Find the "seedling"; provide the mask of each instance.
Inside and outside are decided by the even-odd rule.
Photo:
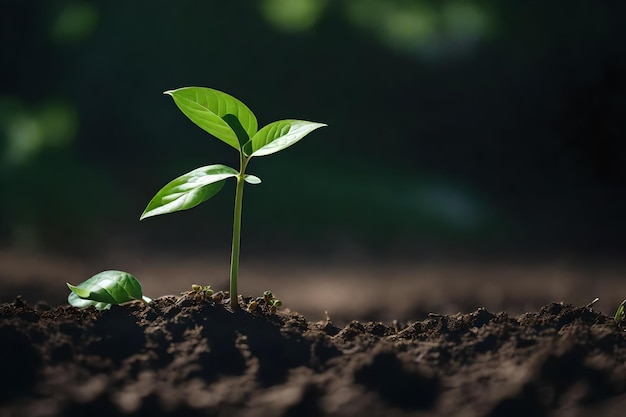
[[[256,117],[246,105],[234,97],[214,89],[198,87],[186,87],[163,92],[172,97],[176,105],[189,119],[203,130],[237,150],[239,154],[239,170],[220,164],[201,167],[191,171],[175,179],[163,187],[149,202],[140,219],[190,209],[209,199],[219,192],[228,178],[236,178],[230,275],[230,305],[233,310],[239,309],[237,288],[238,278],[243,191],[244,183],[257,184],[261,182],[260,178],[245,172],[248,164],[252,158],[273,154],[294,144],[311,132],[327,125],[320,123],[290,119],[273,122],[258,130]]]
[[[193,284],[192,287],[192,293],[196,295],[195,296],[194,298],[198,301],[206,300],[207,298],[211,298],[214,294],[214,292],[210,285],[204,286],[199,285],[197,284]]]
[[[187,300],[192,300],[198,302],[204,302],[209,301],[215,303],[221,302],[224,297],[223,291],[214,292],[210,285],[206,285],[204,286],[196,284],[192,284],[191,291],[182,292],[180,297],[176,303],[178,304],[182,303]]]
[[[263,293],[263,297],[266,303],[268,303],[275,298],[272,292],[270,291],[266,291]]]
[[[626,298],[619,306],[617,310],[614,318],[615,322],[619,325],[623,322],[626,317],[626,310],[625,312],[626,304]]]
[[[207,132],[239,151],[240,171],[224,165],[210,165],[198,168],[173,180],[161,189],[149,202],[140,219],[192,208],[209,199],[219,192],[228,178],[236,178],[236,184],[230,276],[230,303],[233,310],[239,308],[237,290],[243,193],[243,183],[259,184],[261,180],[256,176],[244,173],[252,157],[269,155],[278,152],[299,141],[310,132],[326,125],[321,123],[290,119],[273,122],[258,130],[256,117],[246,105],[232,96],[217,90],[198,87],[188,87],[164,92],[172,97],[179,108],[190,120]],[[110,308],[112,304],[119,304],[134,300],[140,300],[147,304],[152,300],[143,295],[141,285],[135,277],[123,271],[103,271],[77,286],[67,283],[71,291],[67,301],[75,307],[84,308],[92,306],[100,310]],[[210,287],[193,284],[191,293],[199,300],[223,301],[225,294],[221,291],[215,293]],[[267,290],[262,299],[273,313],[282,304]]]
[[[276,312],[278,307],[282,306],[282,302],[279,300],[275,298],[274,294],[270,291],[265,291],[263,295],[263,298],[265,302],[265,304],[269,306],[272,313]]]
[[[141,285],[135,277],[123,271],[108,270],[97,274],[77,286],[67,283],[67,287],[72,291],[68,297],[68,301],[70,305],[80,308],[84,308],[92,306],[99,310],[110,309],[112,304],[119,304],[135,300],[140,300],[147,304],[152,300],[143,294]]]
[[[270,313],[276,313],[278,307],[282,306],[282,302],[275,298],[274,294],[270,291],[265,291],[262,297],[258,297],[250,302],[247,307],[250,312],[253,312],[260,308],[263,310],[269,310]]]

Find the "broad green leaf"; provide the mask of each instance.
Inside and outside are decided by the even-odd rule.
[[[217,90],[201,87],[186,87],[164,92],[172,97],[179,108],[189,119],[202,129],[241,152],[241,146],[257,133],[258,126],[256,117],[246,105],[237,99],[227,94]]]
[[[268,124],[256,133],[246,145],[245,149],[249,154],[250,157],[257,156],[265,156],[279,151],[295,143],[300,140],[309,133],[321,127],[328,126],[325,124],[299,120],[282,120]]]
[[[207,200],[219,192],[224,184],[224,180],[228,178],[237,176],[238,172],[232,168],[219,164],[198,168],[175,179],[162,188],[150,201],[140,218],[141,219],[153,216],[175,212],[192,208]]]
[[[250,174],[246,174],[244,175],[244,179],[247,183],[254,184],[259,184],[261,183],[261,179],[258,177]]]
[[[95,275],[77,286],[67,283],[68,287],[72,291],[68,297],[68,302],[75,307],[84,308],[92,305],[99,309],[108,309],[113,304],[118,304],[134,300],[143,300],[146,302],[152,301],[147,297],[143,296],[141,284],[131,275],[122,271],[108,270]]]

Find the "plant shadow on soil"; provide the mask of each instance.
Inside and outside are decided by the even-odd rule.
[[[147,306],[138,302],[100,311],[62,306],[53,308],[45,304],[31,306],[18,297],[14,302],[0,305],[0,373],[4,376],[0,397],[0,416],[247,416],[576,416],[621,414],[626,388],[626,337],[612,319],[586,306],[577,307],[556,303],[516,317],[480,309],[468,314],[444,315],[430,314],[425,320],[392,325],[353,321],[340,329],[329,320],[310,322],[296,312],[240,311],[233,313],[225,301],[198,300],[181,295],[162,297]]]

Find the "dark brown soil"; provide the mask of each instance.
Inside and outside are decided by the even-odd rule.
[[[626,336],[609,317],[588,306],[575,307],[557,302],[516,317],[480,309],[468,314],[446,315],[431,314],[423,320],[409,323],[351,322],[341,329],[328,320],[310,322],[296,313],[241,310],[233,314],[223,302],[196,300],[189,296],[161,297],[147,307],[138,302],[114,307],[109,311],[81,310],[68,306],[29,305],[20,299],[0,305],[0,416],[191,416],[539,416],[622,416],[626,389]]]

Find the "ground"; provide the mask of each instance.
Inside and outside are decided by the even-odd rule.
[[[136,302],[102,311],[76,309],[56,300],[57,287],[75,279],[85,265],[61,259],[4,252],[0,269],[3,296],[16,292],[0,306],[0,373],[5,377],[0,396],[0,416],[279,416],[622,416],[626,395],[626,335],[608,313],[601,312],[602,302],[592,303],[596,296],[613,301],[620,297],[619,268],[576,265],[457,266],[449,267],[428,265],[410,269],[394,264],[354,266],[331,262],[319,267],[293,262],[289,277],[260,262],[242,269],[263,285],[270,285],[287,307],[274,314],[266,309],[231,311],[227,302],[188,296],[187,276],[210,276],[207,267],[186,258],[185,267],[165,258],[148,266],[132,256],[135,276],[144,277],[146,293],[156,298],[149,306]],[[183,288],[176,294],[157,297],[152,291],[172,285],[153,278],[175,275],[177,266],[181,274],[174,282]],[[532,306],[546,297],[569,296],[572,301],[557,299]],[[40,296],[56,302],[33,302]],[[49,280],[58,273],[59,282]],[[328,289],[334,284],[338,295]]]

